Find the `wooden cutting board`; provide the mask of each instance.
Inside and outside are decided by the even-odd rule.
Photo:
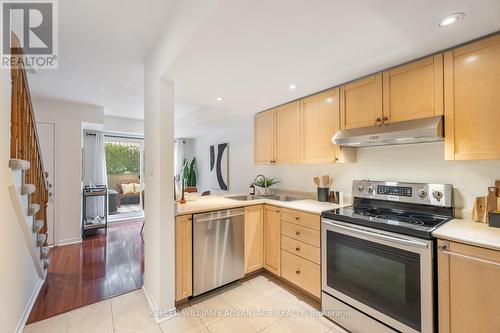
[[[490,187],[488,188],[487,205],[486,203],[487,212],[492,211],[497,211],[497,188],[495,187]]]
[[[488,222],[487,217],[487,197],[476,197],[473,208],[472,215],[472,219],[475,221],[483,223],[487,223]]]

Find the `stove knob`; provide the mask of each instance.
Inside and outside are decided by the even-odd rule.
[[[359,193],[363,192],[364,188],[364,185],[358,185],[358,192],[361,192]]]
[[[371,186],[368,186],[367,191],[370,195],[371,194],[375,191],[374,190],[373,186],[369,185]]]
[[[443,193],[440,191],[433,191],[432,194],[435,199],[439,202],[442,198],[443,197]]]
[[[427,197],[427,190],[425,189],[419,189],[418,191],[418,195],[420,198],[424,198]]]

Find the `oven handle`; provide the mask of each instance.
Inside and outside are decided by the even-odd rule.
[[[428,244],[412,240],[399,237],[392,236],[380,233],[373,232],[358,228],[345,226],[340,224],[335,223],[331,221],[323,220],[322,222],[336,228],[345,230],[356,234],[363,235],[369,237],[387,241],[400,244],[407,245],[424,249],[428,249]]]

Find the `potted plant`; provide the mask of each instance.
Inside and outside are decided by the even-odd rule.
[[[255,177],[253,184],[254,185],[262,189],[264,189],[264,193],[261,193],[261,195],[265,195],[263,196],[269,195],[269,188],[280,182],[275,178],[268,178],[263,175],[259,175]]]
[[[190,163],[188,159],[184,159],[184,164],[181,172],[181,176],[183,183],[184,181],[185,188],[185,192],[191,193],[193,192],[197,192],[197,181],[196,162],[196,158],[194,157]]]

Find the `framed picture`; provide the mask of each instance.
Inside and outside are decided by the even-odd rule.
[[[228,176],[228,143],[223,143],[219,144],[210,146],[210,168],[211,188],[214,189],[224,190],[227,191],[229,187]]]

